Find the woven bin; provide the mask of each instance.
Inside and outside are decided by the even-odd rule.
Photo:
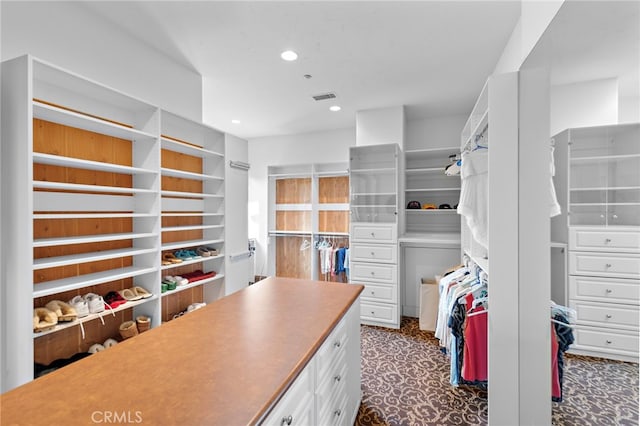
[[[146,316],[140,316],[136,317],[137,328],[139,333],[145,332],[145,331],[149,330],[150,326],[150,318]]]
[[[120,325],[119,330],[120,334],[124,340],[135,336],[138,335],[138,329],[135,321],[125,321]]]

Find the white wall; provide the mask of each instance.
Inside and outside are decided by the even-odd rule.
[[[617,77],[571,84],[551,86],[550,99],[550,135],[554,135],[568,128],[575,127],[584,127],[614,124],[618,123],[618,86]]]
[[[226,134],[225,143],[225,153],[226,157],[225,172],[225,253],[225,295],[230,294],[247,286],[249,282],[253,282],[253,268],[248,266],[253,264],[253,259],[245,256],[239,256],[233,260],[229,257],[247,252],[248,242],[247,232],[248,228],[248,172],[240,169],[230,167],[229,161],[235,161],[248,162],[248,141]]]
[[[248,140],[250,169],[249,174],[249,238],[257,238],[256,256],[255,260],[256,274],[263,275],[267,274],[268,212],[268,181],[267,166],[321,163],[348,162],[349,146],[355,146],[355,128],[330,131],[291,135],[256,138]]]
[[[356,116],[356,146],[397,143],[404,150],[405,132],[405,112],[403,106],[396,106],[392,107],[357,111]]]
[[[405,150],[412,150],[429,148],[450,147],[460,147],[460,134],[469,115],[464,114],[458,115],[429,118],[408,121],[405,142]]]
[[[146,101],[195,120],[202,120],[202,81],[201,76],[171,60],[142,42],[129,36],[101,17],[94,14],[79,2],[61,2],[1,1],[2,14],[1,29],[2,60],[28,54]]]
[[[640,96],[624,96],[626,97],[619,96],[618,101],[618,123],[635,123],[640,122]]]

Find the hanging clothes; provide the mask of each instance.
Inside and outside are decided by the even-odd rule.
[[[462,153],[461,184],[460,196],[458,205],[457,212],[465,217],[468,226],[475,240],[484,248],[488,250],[488,149],[475,149],[477,150]]]
[[[554,217],[561,214],[561,207],[558,201],[553,180],[555,175],[554,152],[555,148],[552,143],[550,147],[550,168],[549,191],[550,213],[550,217]]]
[[[474,297],[472,293],[466,295],[467,316],[464,334],[464,352],[463,359],[462,376],[467,382],[488,381],[488,339],[487,314],[478,314],[486,309],[482,306],[472,309],[468,309],[474,304]],[[477,315],[468,315],[475,312]]]

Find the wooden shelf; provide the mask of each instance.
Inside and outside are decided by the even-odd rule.
[[[35,259],[33,265],[33,269],[36,270],[54,267],[98,261],[104,260],[138,255],[156,252],[157,248],[148,248],[144,249],[140,248],[127,248],[121,249],[100,251],[62,256],[51,257]]]
[[[144,274],[151,273],[157,270],[155,267],[127,267],[83,275],[39,283],[34,285],[33,297],[36,298],[74,290],[99,284],[122,279],[129,278]]]
[[[158,299],[158,295],[153,295],[145,299],[141,299],[136,301],[128,301],[113,309],[105,308],[105,311],[99,313],[89,314],[89,315],[70,322],[63,322],[59,323],[52,329],[41,332],[33,332],[33,338],[36,339],[45,335],[54,333],[73,327],[78,326],[82,323],[84,323],[99,319],[104,316],[113,314],[127,309],[131,309],[135,307]]]

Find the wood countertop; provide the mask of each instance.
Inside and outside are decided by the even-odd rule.
[[[284,393],[362,291],[363,286],[272,277],[110,348],[69,365],[1,395],[0,420],[1,425],[66,425],[104,423],[127,423],[157,425],[241,425],[258,423]]]

